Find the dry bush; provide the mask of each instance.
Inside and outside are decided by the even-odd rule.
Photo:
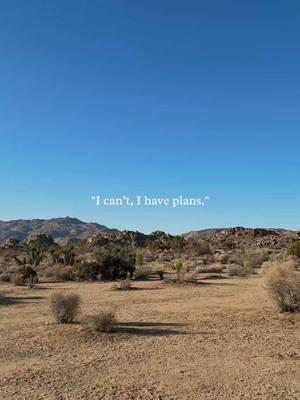
[[[131,281],[127,279],[126,280],[122,280],[119,282],[119,286],[117,288],[120,290],[131,290],[132,288]]]
[[[290,268],[292,268],[296,270],[300,270],[300,259],[298,257],[292,256],[288,256],[285,260],[285,264],[289,264],[290,266]]]
[[[266,276],[266,284],[272,299],[275,304],[281,312],[300,312],[300,275],[291,264],[287,263],[282,263],[280,264],[276,262],[269,266],[269,270]]]
[[[25,284],[24,276],[21,274],[16,273],[12,275],[12,280],[11,278],[12,284],[14,284],[16,286],[24,286]]]
[[[190,270],[189,266],[188,266],[181,261],[179,260],[172,265],[172,269],[176,272],[177,280],[178,283],[183,283],[185,280],[185,276]]]
[[[86,327],[90,330],[97,332],[112,332],[116,324],[116,317],[114,311],[110,310],[103,310],[97,313],[98,314],[89,315],[84,319],[84,323]]]
[[[55,268],[53,267],[47,267],[43,269],[39,269],[39,275],[42,276],[42,277],[47,279],[51,278],[55,279]]]
[[[3,282],[10,282],[11,280],[10,274],[7,272],[2,272],[0,275],[0,281]]]
[[[225,266],[219,263],[215,263],[213,264],[204,266],[199,268],[198,271],[200,273],[222,273],[223,269],[224,271]]]
[[[292,244],[288,250],[288,254],[294,256],[298,258],[300,258],[300,241],[299,241],[292,243]]]
[[[218,253],[220,254],[215,254],[214,257],[216,262],[223,264],[227,264],[229,260],[230,256],[229,254],[225,253]]]
[[[61,281],[68,281],[72,280],[72,267],[70,266],[67,266],[63,267],[59,267],[55,269],[54,276],[56,280]]]
[[[75,320],[79,313],[80,307],[80,295],[73,293],[66,294],[60,293],[54,293],[50,298],[50,308],[53,315],[57,323],[71,323]]]
[[[244,266],[250,268],[258,268],[262,267],[262,264],[268,260],[269,256],[267,252],[263,249],[249,249],[244,252],[243,259],[244,257],[243,264]]]
[[[236,264],[230,264],[227,268],[228,275],[230,276],[234,276],[245,277],[249,275],[253,274],[253,269],[242,265]]]

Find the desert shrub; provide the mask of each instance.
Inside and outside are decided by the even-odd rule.
[[[300,241],[297,241],[292,244],[288,250],[288,254],[293,256],[297,256],[295,257],[300,258]]]
[[[48,268],[40,269],[39,271],[39,275],[43,276],[45,278],[51,278],[55,279],[56,269],[55,267],[46,267]]]
[[[282,312],[293,312],[300,311],[300,276],[298,272],[290,265],[286,263],[279,264],[274,262],[270,267],[266,278],[267,287],[273,301],[278,308]]]
[[[0,275],[0,281],[3,282],[9,282],[11,281],[11,277],[9,273],[7,272],[2,272]]]
[[[289,256],[285,258],[284,257],[284,261],[283,259],[285,265],[288,265],[288,268],[290,268],[294,270],[299,270],[300,268],[300,259],[299,259],[295,256]]]
[[[97,313],[98,314],[89,315],[84,319],[84,323],[86,327],[90,330],[97,332],[99,332],[97,331],[109,333],[107,332],[112,332],[116,324],[116,320],[115,313],[111,310],[103,310]]]
[[[38,277],[37,273],[32,267],[24,265],[21,265],[16,271],[16,275],[23,278],[19,278],[24,280],[24,284],[28,284],[31,287],[38,283]]]
[[[136,266],[141,267],[143,265],[144,257],[143,253],[142,251],[138,251],[136,254]]]
[[[222,272],[225,267],[225,266],[220,263],[215,263],[213,264],[201,267],[198,270],[199,273],[222,273]]]
[[[73,276],[75,280],[79,281],[90,280],[96,280],[100,272],[100,265],[94,262],[77,262],[74,266],[72,276]]]
[[[184,281],[185,275],[188,271],[189,273],[189,268],[180,261],[176,261],[172,266],[172,269],[176,272],[177,278],[177,282],[179,283],[183,283]]]
[[[75,320],[79,313],[80,303],[80,296],[76,294],[72,293],[66,294],[58,293],[54,293],[50,298],[50,308],[55,319],[59,323],[71,323]]]
[[[295,256],[286,256],[286,254],[281,254],[271,259],[263,264],[263,267],[264,273],[269,273],[267,272],[274,268],[274,266],[283,265],[287,268],[294,270],[299,270],[300,268],[300,259],[299,259]]]
[[[23,275],[18,273],[14,273],[12,276],[11,280],[13,285],[18,286],[24,286],[25,284],[25,280]]]
[[[223,264],[227,264],[229,260],[229,254],[223,253],[218,253],[220,254],[215,254],[215,261],[220,263]]]
[[[228,275],[230,276],[234,276],[245,277],[253,273],[253,269],[243,265],[235,264],[230,264],[227,268]]]
[[[259,268],[261,267],[263,263],[267,261],[269,257],[266,251],[262,249],[249,249],[244,252],[243,257],[244,258],[243,263],[245,267],[252,268]]]
[[[205,241],[200,241],[202,242],[194,242],[191,246],[191,252],[197,256],[200,256],[210,254],[211,250],[210,245],[209,243]]]
[[[54,275],[56,280],[63,281],[68,281],[73,280],[73,271],[72,267],[67,266],[65,267],[59,267],[55,269]]]
[[[123,280],[122,279],[119,283],[119,285],[118,289],[121,290],[128,290],[132,289],[131,281],[127,279]]]
[[[134,260],[131,256],[127,257],[113,256],[109,254],[105,254],[98,256],[96,261],[91,262],[87,261],[78,262],[74,265],[73,270],[73,275],[74,279],[79,281],[88,280],[96,280],[100,278],[106,280],[115,280],[123,276],[126,276],[129,271],[130,277],[132,277],[135,269],[134,264]]]

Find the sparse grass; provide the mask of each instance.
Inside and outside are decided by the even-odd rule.
[[[281,312],[300,312],[300,275],[291,264],[287,263],[273,263],[269,268],[266,278],[267,287],[274,303],[278,307]]]
[[[79,313],[80,307],[80,296],[74,293],[65,294],[59,293],[54,293],[50,298],[50,308],[53,315],[57,323],[70,323],[74,322]]]
[[[112,332],[116,324],[116,317],[114,311],[110,310],[103,310],[97,313],[98,314],[89,315],[84,319],[84,323],[87,328],[88,329],[95,332],[105,332],[107,333]]]

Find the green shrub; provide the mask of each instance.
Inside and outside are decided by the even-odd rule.
[[[74,265],[72,272],[72,275],[74,279],[78,281],[91,280],[96,280],[100,272],[100,265],[94,262],[79,262]]]
[[[76,263],[73,268],[73,273],[74,279],[79,281],[88,280],[96,280],[100,278],[106,280],[115,280],[124,276],[126,277],[127,273],[129,272],[131,278],[135,269],[134,265],[134,261],[131,257],[125,258],[117,256],[113,256],[106,254],[107,255],[98,256],[97,261],[90,262],[86,261]]]

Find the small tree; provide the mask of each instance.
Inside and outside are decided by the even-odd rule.
[[[46,252],[46,249],[41,246],[29,245],[27,251],[29,257],[28,261],[33,268],[37,268],[45,256]]]
[[[177,276],[177,282],[179,283],[183,283],[184,281],[184,279],[185,273],[189,271],[188,267],[184,266],[185,265],[181,262],[183,261],[178,261],[173,264],[172,265],[172,269],[176,272]]]

